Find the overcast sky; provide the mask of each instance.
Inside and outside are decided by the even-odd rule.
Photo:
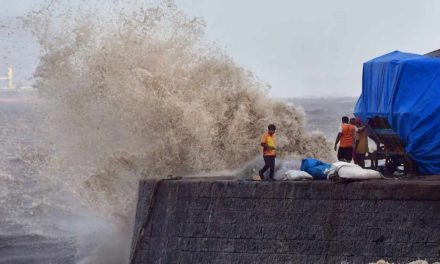
[[[177,4],[189,14],[205,18],[207,26],[206,30],[208,39],[214,41],[231,55],[237,63],[254,72],[272,86],[271,97],[330,96],[359,96],[361,89],[362,63],[377,56],[396,50],[422,54],[440,48],[440,1],[434,0],[415,1],[417,0],[372,0],[366,1],[344,0],[270,0],[176,0]],[[0,63],[0,72],[6,63],[15,63],[26,72],[30,72],[35,60],[31,54],[36,52],[24,48],[19,57],[15,56],[6,56],[6,52],[11,52],[11,46],[25,46],[24,43],[6,43],[0,40],[2,59]],[[0,0],[1,7],[0,22],[12,17],[23,14],[43,0]],[[14,62],[7,62],[10,58],[14,57]]]

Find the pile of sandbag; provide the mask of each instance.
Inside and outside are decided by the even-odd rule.
[[[332,164],[325,163],[316,159],[310,158],[302,159],[300,170],[295,169],[287,170],[283,170],[282,173],[278,172],[275,176],[275,180],[289,180],[293,181],[304,180],[331,180],[335,181],[342,180],[347,181],[356,180],[380,179],[384,178],[380,172],[369,169],[364,169],[358,165],[352,163],[342,162],[336,162]]]
[[[301,180],[327,180],[327,174],[332,164],[328,164],[316,159],[310,158],[306,158],[301,161],[300,169],[293,169],[282,171],[282,173],[275,173],[275,180],[290,180],[294,181]],[[293,164],[298,165],[298,161]]]

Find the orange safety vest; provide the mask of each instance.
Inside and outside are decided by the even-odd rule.
[[[344,148],[354,147],[353,146],[354,139],[355,133],[355,126],[354,126],[350,124],[343,124],[341,125],[342,131],[342,135],[340,141],[339,147]]]
[[[274,134],[272,136],[268,133],[266,131],[261,138],[261,143],[264,143],[271,147],[275,149],[268,149],[264,150],[263,148],[263,155],[266,156],[276,156],[276,150],[275,152],[276,142],[276,138]]]

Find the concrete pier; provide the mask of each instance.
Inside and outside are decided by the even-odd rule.
[[[415,180],[379,180],[345,183],[335,183],[327,181],[287,182],[254,182],[240,181],[230,178],[199,178],[161,181],[153,180],[140,181],[139,195],[130,263],[339,263],[368,263],[382,259],[396,263],[407,263],[419,259],[425,259],[431,262],[440,261],[440,176],[432,176]]]

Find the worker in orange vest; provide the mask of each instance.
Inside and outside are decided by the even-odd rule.
[[[335,143],[334,148],[336,152],[337,148],[337,146],[339,142],[339,147],[337,155],[338,156],[338,160],[342,161],[351,162],[351,161],[353,157],[353,147],[356,130],[355,126],[349,123],[349,119],[347,116],[343,116],[342,119],[342,123],[339,129],[339,130]]]
[[[263,157],[265,164],[265,166],[259,171],[259,175],[262,181],[264,178],[264,174],[269,168],[269,180],[274,180],[275,163],[276,153],[276,141],[275,132],[276,128],[275,125],[271,124],[268,127],[268,132],[264,133],[261,138],[261,145],[263,148]]]

